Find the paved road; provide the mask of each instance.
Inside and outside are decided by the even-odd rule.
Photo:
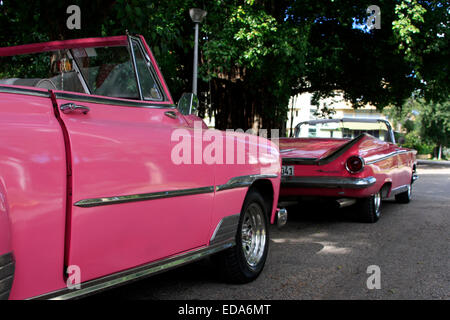
[[[291,208],[289,224],[283,229],[271,228],[271,247],[265,270],[255,282],[245,285],[232,285],[223,283],[216,277],[213,264],[206,260],[176,270],[92,296],[86,299],[450,299],[450,168],[421,166],[418,171],[420,178],[414,186],[414,200],[409,204],[397,204],[392,201],[384,201],[382,217],[377,224],[364,224],[357,222],[351,210],[331,210],[316,205],[302,208]],[[367,290],[368,265],[378,265],[381,270],[381,289]]]

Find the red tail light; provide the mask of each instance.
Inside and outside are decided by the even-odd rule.
[[[348,158],[346,162],[346,169],[351,173],[357,173],[363,170],[364,166],[364,161],[361,157],[357,156],[352,156]]]

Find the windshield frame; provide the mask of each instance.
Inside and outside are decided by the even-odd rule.
[[[109,99],[119,99],[124,100],[121,98],[113,97],[91,93],[89,88],[81,72],[77,62],[72,53],[72,49],[79,48],[114,47],[125,46],[128,48],[130,59],[133,62],[134,54],[133,46],[130,46],[130,43],[135,43],[137,47],[143,54],[143,58],[147,64],[150,73],[161,96],[161,99],[153,99],[148,97],[144,97],[140,94],[138,98],[123,98],[126,100],[137,102],[145,102],[155,104],[173,105],[173,100],[156,62],[148,46],[145,42],[144,38],[140,35],[133,36],[129,35],[122,35],[122,36],[76,39],[38,43],[14,46],[0,48],[0,57],[13,56],[42,53],[61,50],[66,50],[68,54],[73,62],[73,67],[77,74],[83,88],[85,92],[75,92],[67,91],[67,93],[78,95],[79,94],[83,95],[86,94],[93,97],[103,97]],[[137,65],[132,63],[135,76],[138,74]],[[141,93],[142,87],[138,80],[137,86],[139,93]],[[36,89],[39,90],[39,88],[30,87],[30,90]],[[17,86],[13,84],[10,86]]]
[[[338,119],[319,119],[299,122],[295,127],[294,132],[294,138],[299,138],[300,130],[301,126],[306,124],[311,125],[329,123],[342,123],[346,122],[367,123],[378,123],[380,122],[385,124],[387,129],[389,133],[389,142],[395,144],[395,139],[393,130],[391,125],[388,120],[377,118],[378,119],[362,118],[342,118]]]

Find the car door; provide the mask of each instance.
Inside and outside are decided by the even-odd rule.
[[[124,77],[150,77],[156,74],[144,70],[136,76],[129,65],[153,67],[148,60],[113,64],[107,61],[108,54],[103,54],[98,47],[95,56],[103,56],[98,65],[94,58],[86,65],[80,60],[78,65],[93,93],[102,93],[110,97],[58,91],[52,93],[54,102],[67,135],[68,160],[71,171],[68,177],[69,194],[68,199],[66,231],[66,266],[77,265],[81,271],[81,280],[85,281],[160,259],[185,251],[205,245],[208,237],[214,193],[214,167],[205,165],[178,165],[171,160],[171,151],[175,143],[170,139],[174,129],[187,127],[184,118],[173,106],[159,83],[162,79],[145,79],[151,88],[133,87],[134,80],[124,81]],[[145,57],[136,55],[133,59],[138,60]],[[101,71],[106,64],[109,70]],[[91,48],[88,53],[94,55]]]

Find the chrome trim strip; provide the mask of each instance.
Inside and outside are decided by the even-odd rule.
[[[227,249],[235,245],[235,241],[233,240],[204,247],[180,254],[161,260],[116,273],[111,275],[81,283],[81,289],[63,289],[34,297],[30,299],[39,299],[62,300],[75,298],[87,295],[113,287],[114,287],[169,270],[206,257],[213,254]]]
[[[262,179],[267,179],[276,178],[279,176],[275,174],[256,174],[254,175],[250,175],[235,177],[231,178],[227,183],[221,185],[217,185],[215,189],[216,192],[230,189],[237,188],[247,187],[257,180]]]
[[[55,97],[58,99],[63,99],[84,102],[100,104],[111,104],[117,106],[134,107],[147,108],[170,109],[174,109],[177,107],[172,104],[152,104],[148,101],[132,100],[121,100],[108,97],[96,97],[83,95],[79,95],[75,93],[55,92]]]
[[[283,176],[281,179],[281,186],[291,188],[338,188],[361,189],[366,188],[371,186],[376,183],[376,178],[371,176],[371,177],[362,178],[344,177],[333,177],[327,176],[307,177]]]
[[[220,220],[210,240],[210,244],[236,239],[235,238],[239,222],[240,214],[234,214],[236,215],[227,216]]]
[[[206,193],[210,193],[214,192],[214,186],[209,186],[207,187],[196,188],[190,189],[185,189],[159,192],[139,194],[128,195],[108,197],[85,199],[81,200],[74,203],[75,206],[87,208],[87,207],[91,207],[124,203],[140,201],[154,200],[159,199],[166,198],[199,194]]]
[[[41,97],[50,98],[50,93],[47,91],[41,91],[32,89],[18,88],[9,87],[1,86],[0,84],[0,93],[4,93],[21,94]]]
[[[395,151],[388,154],[384,156],[382,156],[376,159],[372,160],[366,162],[366,165],[368,165],[385,160],[396,155],[412,152],[414,151],[408,150],[402,150],[400,151]]]

